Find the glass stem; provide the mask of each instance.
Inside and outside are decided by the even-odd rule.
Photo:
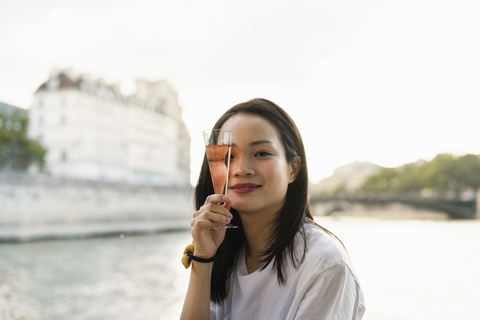
[[[231,146],[229,146],[227,156],[227,167],[226,180],[225,184],[224,195],[227,195],[228,186],[229,174],[230,158],[231,150]]]

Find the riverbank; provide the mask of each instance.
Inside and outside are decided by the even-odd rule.
[[[72,223],[9,225],[0,225],[0,242],[25,242],[60,239],[78,239],[98,237],[123,237],[126,235],[141,235],[184,230],[190,230],[190,220],[182,219],[173,219],[169,220],[143,221],[94,222]]]
[[[322,204],[317,204],[312,207],[314,216],[338,216],[361,217],[366,217],[391,220],[448,220],[452,219],[449,215],[443,212],[427,209],[421,209],[410,205],[398,203],[379,205],[368,205],[344,202],[342,206],[332,207],[332,203]]]
[[[112,183],[103,181],[89,181],[59,178],[42,175],[16,175],[8,176],[0,174],[0,225],[44,225],[98,223],[122,221],[161,221],[183,219],[189,219],[193,210],[193,189],[190,185],[186,186],[161,186]]]
[[[84,222],[29,224],[0,225],[0,243],[17,242],[27,242],[47,240],[75,239],[79,239],[99,237],[122,237],[128,235],[142,235],[176,231],[190,230],[190,219],[159,219],[157,220],[117,221],[108,221],[98,222],[94,221]],[[330,217],[342,217],[372,218],[392,220],[450,220],[450,217],[445,213],[427,210],[421,210],[409,206],[398,204],[393,204],[380,207],[374,206],[352,205],[347,210],[333,212]],[[320,218],[329,218],[322,214],[322,208],[314,205],[313,209],[315,217]]]

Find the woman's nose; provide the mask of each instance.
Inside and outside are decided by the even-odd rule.
[[[249,175],[253,175],[254,172],[252,164],[250,160],[244,157],[239,157],[241,158],[232,159],[231,164],[232,175],[236,176]]]

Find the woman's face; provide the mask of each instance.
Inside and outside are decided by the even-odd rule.
[[[260,213],[264,216],[269,215],[276,216],[284,205],[288,184],[294,181],[298,172],[299,162],[293,164],[287,162],[284,147],[275,127],[270,122],[259,116],[248,114],[238,114],[233,116],[223,124],[222,129],[229,129],[233,131],[233,140],[228,191],[228,195],[232,202],[232,207],[242,214]]]

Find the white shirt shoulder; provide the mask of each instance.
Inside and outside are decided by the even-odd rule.
[[[295,267],[288,254],[284,264],[284,276],[286,280],[285,284],[280,284],[277,278],[277,273],[272,263],[266,268],[249,274],[246,267],[244,249],[240,253],[238,263],[231,276],[228,297],[219,305],[212,304],[212,310],[211,319],[319,319],[358,320],[362,318],[365,310],[362,292],[347,253],[338,241],[318,226],[306,222],[304,225],[306,244],[300,230],[295,239],[295,254],[297,261],[301,261],[305,250],[304,260]]]

